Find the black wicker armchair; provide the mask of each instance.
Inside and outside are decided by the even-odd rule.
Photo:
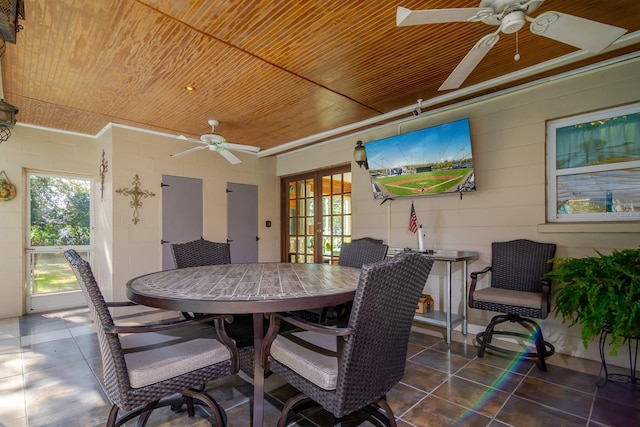
[[[289,412],[300,403],[314,401],[334,416],[338,426],[344,416],[361,410],[391,426],[396,426],[394,415],[386,400],[386,395],[404,376],[407,347],[416,305],[421,295],[434,261],[423,254],[407,252],[387,261],[363,265],[348,325],[344,329],[310,323],[287,314],[271,314],[270,327],[264,342],[263,351],[265,368],[270,368],[302,393],[287,400],[277,426],[284,426]],[[278,333],[281,320],[303,329]]]
[[[484,331],[476,335],[479,346],[478,357],[483,357],[487,349],[507,354],[537,359],[540,370],[546,370],[545,357],[551,356],[555,350],[552,345],[544,340],[539,324],[528,317],[545,319],[550,311],[550,282],[542,278],[552,267],[552,261],[557,245],[549,243],[540,243],[524,239],[512,240],[514,241],[492,243],[492,264],[484,269],[470,274],[471,282],[468,297],[468,305],[472,308],[504,313],[494,316]],[[535,351],[525,344],[525,350],[517,351],[496,345],[493,338],[499,335],[504,335],[526,340],[532,339],[535,345]],[[495,330],[498,325],[507,322],[517,323],[526,329],[526,333],[509,330]],[[480,275],[491,272],[490,287],[479,289],[475,288]]]
[[[95,325],[103,363],[103,387],[109,399],[113,403],[106,426],[118,426],[138,416],[138,425],[144,426],[155,408],[165,406],[177,409],[186,404],[189,417],[195,416],[194,405],[206,406],[212,411],[216,426],[226,426],[226,413],[211,396],[203,391],[202,385],[210,381],[236,373],[238,369],[237,350],[222,327],[223,316],[210,316],[167,323],[136,326],[115,326],[109,306],[136,305],[132,303],[106,303],[92,273],[90,265],[73,250],[67,250],[65,255],[79,283],[88,304]],[[214,338],[212,328],[201,323],[215,321],[219,340]],[[118,418],[118,413],[120,409],[127,412]]]

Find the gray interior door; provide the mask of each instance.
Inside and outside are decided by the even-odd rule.
[[[231,263],[258,262],[258,190],[257,186],[244,184],[232,183],[227,183],[227,219],[228,227],[227,234],[230,245],[231,257]]]
[[[162,266],[163,270],[175,268],[170,246],[171,243],[182,243],[202,238],[203,232],[203,203],[202,180],[197,178],[189,178],[167,175],[162,175],[162,239],[163,255]]]

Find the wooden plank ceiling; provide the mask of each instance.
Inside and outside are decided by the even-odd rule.
[[[216,131],[232,142],[259,146],[264,150],[387,113],[444,94],[436,90],[480,37],[496,30],[484,23],[472,22],[395,27],[396,6],[418,9],[477,7],[480,0],[419,1],[413,0],[289,1],[267,0],[92,0],[25,0],[25,18],[15,44],[8,44],[2,60],[4,99],[19,108],[18,122],[94,135],[110,122],[196,138],[210,130],[207,120],[213,117],[221,122]],[[504,35],[464,83],[465,88],[577,51],[574,47],[529,33],[528,26],[519,31],[520,61],[514,61],[515,35]],[[533,16],[550,9],[626,28],[630,33],[640,30],[640,8],[636,0],[597,1],[593,0],[546,0]],[[548,75],[639,50],[637,43],[544,73]],[[537,75],[490,88],[489,92],[541,77]],[[449,102],[482,94],[461,93],[459,98],[452,96]],[[184,90],[189,84],[197,89],[191,93]]]

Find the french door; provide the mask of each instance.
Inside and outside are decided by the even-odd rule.
[[[352,228],[351,171],[349,165],[282,178],[283,223],[282,256],[283,261],[301,263],[337,263],[342,243],[351,242]]]
[[[67,176],[55,174],[31,172],[28,175],[27,186],[28,196],[26,248],[26,265],[27,271],[26,298],[27,312],[39,312],[81,306],[85,304],[79,285],[63,254],[66,249],[75,249],[80,255],[91,263],[93,254],[92,246],[91,179],[77,176]]]

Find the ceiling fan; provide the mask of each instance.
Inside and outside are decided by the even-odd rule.
[[[534,34],[550,38],[593,53],[599,53],[625,33],[626,29],[567,14],[553,11],[545,12],[534,18],[528,15],[541,5],[544,0],[481,0],[478,8],[463,8],[420,10],[413,11],[402,7],[397,7],[397,26],[404,26],[456,22],[480,22],[499,27],[494,33],[486,35],[477,42],[440,87],[439,90],[458,89],[464,81],[494,45],[498,42],[500,32],[507,34],[517,33],[526,23],[530,22],[530,31]],[[519,54],[514,58],[519,60]]]
[[[171,157],[180,157],[200,150],[207,149],[217,152],[233,165],[241,163],[241,160],[230,151],[234,151],[256,153],[260,151],[260,147],[230,143],[222,136],[218,134],[215,134],[215,128],[219,123],[216,119],[211,119],[207,121],[211,128],[211,133],[202,135],[199,140],[188,138],[182,135],[177,137],[178,139],[190,141],[201,145],[176,154],[171,155]]]

